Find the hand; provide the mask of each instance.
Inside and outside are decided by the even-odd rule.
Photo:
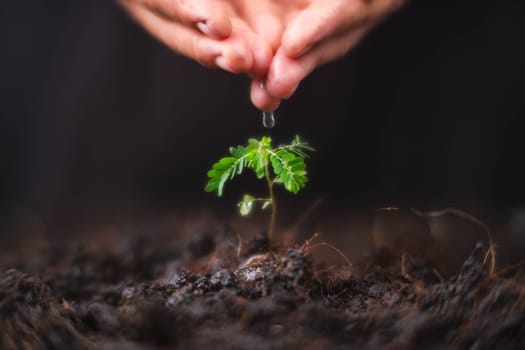
[[[281,100],[289,98],[297,88],[300,82],[316,68],[344,55],[358,43],[364,35],[390,13],[400,7],[406,0],[260,0],[252,2],[240,0],[211,1],[207,0],[117,0],[146,30],[176,52],[195,60],[207,67],[218,67],[234,73],[246,73],[252,78],[251,97],[253,104],[261,110],[272,111],[278,108]]]
[[[369,31],[386,17],[404,4],[406,0],[287,0],[288,5],[287,12],[284,17],[284,31],[280,46],[273,59],[264,85],[257,81],[253,82],[251,88],[251,96],[253,104],[263,110],[273,110],[276,105],[275,101],[289,98],[295,91],[301,81],[315,69],[348,53]]]
[[[246,38],[246,30],[243,26],[243,22],[231,18],[228,6],[223,2],[203,0],[117,0],[120,5],[142,26],[153,36],[174,51],[198,62],[207,67],[218,67],[234,73],[247,72],[252,69],[253,61],[252,51]]]
[[[270,0],[260,0],[248,3],[244,0],[117,0],[117,2],[143,27],[153,36],[175,52],[194,60],[207,67],[214,68],[218,67],[233,73],[246,73],[255,81],[265,80],[273,57],[279,46],[283,30],[282,21],[283,7],[277,2]],[[278,108],[280,100],[266,94],[264,106],[271,110]]]

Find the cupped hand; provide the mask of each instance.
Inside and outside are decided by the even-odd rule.
[[[234,73],[245,73],[252,78],[251,93],[252,103],[261,110],[272,111],[278,108],[281,100],[291,97],[302,80],[318,67],[345,55],[376,25],[402,5],[407,0],[259,0],[255,1],[239,0],[117,0],[133,18],[155,37],[176,52],[197,61],[207,67],[218,67]]]
[[[233,73],[245,73],[255,81],[265,80],[273,57],[279,46],[283,30],[282,20],[283,8],[278,2],[271,0],[261,0],[250,2],[241,0],[116,0],[133,19],[154,37],[175,52],[198,62],[202,65],[211,68],[220,68]],[[278,107],[280,99],[264,94],[264,107],[273,110]]]
[[[235,2],[202,0],[117,0],[120,5],[143,27],[153,36],[175,52],[194,60],[207,67],[218,67],[234,73],[246,73],[254,77],[266,74],[268,70],[272,55],[272,50],[267,42],[257,37],[239,11],[239,6]]]
[[[287,0],[287,12],[284,17],[284,32],[281,40],[281,44],[274,56],[264,84],[254,81],[251,88],[252,102],[258,107],[264,110],[275,105],[274,101],[289,98],[295,92],[301,81],[317,68],[329,62],[342,57],[355,47],[368,32],[390,14],[397,10],[404,4],[404,0]]]

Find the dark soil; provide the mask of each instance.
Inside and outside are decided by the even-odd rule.
[[[358,349],[525,349],[525,288],[517,269],[491,271],[489,247],[480,243],[472,246],[471,253],[455,273],[443,276],[431,262],[414,255],[397,256],[378,251],[348,265],[336,246],[318,245],[320,238],[280,247],[270,247],[264,234],[248,235],[218,224],[215,230],[198,230],[188,239],[173,239],[169,234],[129,234],[116,240],[94,237],[87,243],[66,241],[49,245],[44,249],[2,260],[3,271],[0,280],[0,349]],[[314,253],[321,246],[328,254],[339,258],[340,264],[328,264]]]

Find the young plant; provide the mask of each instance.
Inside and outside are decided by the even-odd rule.
[[[243,173],[246,168],[254,171],[258,179],[265,180],[268,190],[268,197],[262,198],[253,196],[249,194],[244,195],[242,201],[237,204],[241,215],[249,215],[257,203],[261,204],[262,210],[271,206],[271,215],[268,233],[270,240],[273,233],[276,220],[276,200],[274,192],[274,185],[278,184],[283,185],[286,190],[296,195],[307,183],[307,176],[305,160],[308,156],[306,152],[315,150],[297,136],[290,143],[273,148],[271,137],[265,136],[260,139],[249,138],[247,146],[230,147],[229,151],[230,155],[222,158],[212,166],[211,170],[207,172],[208,182],[204,191],[211,192],[216,191],[218,196],[222,196],[226,182]]]

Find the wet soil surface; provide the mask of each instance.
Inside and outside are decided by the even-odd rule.
[[[474,245],[471,253],[455,274],[443,277],[431,263],[421,258],[390,256],[378,253],[349,265],[342,259],[341,265],[325,264],[312,254],[319,241],[313,240],[282,247],[269,247],[268,240],[261,234],[241,240],[237,232],[221,226],[214,232],[199,232],[183,242],[149,235],[129,235],[109,250],[80,243],[53,244],[27,258],[3,262],[0,280],[0,349],[336,349],[525,349],[525,291],[523,281],[516,269],[492,271],[487,247],[480,244]],[[334,246],[331,253],[339,255]]]

